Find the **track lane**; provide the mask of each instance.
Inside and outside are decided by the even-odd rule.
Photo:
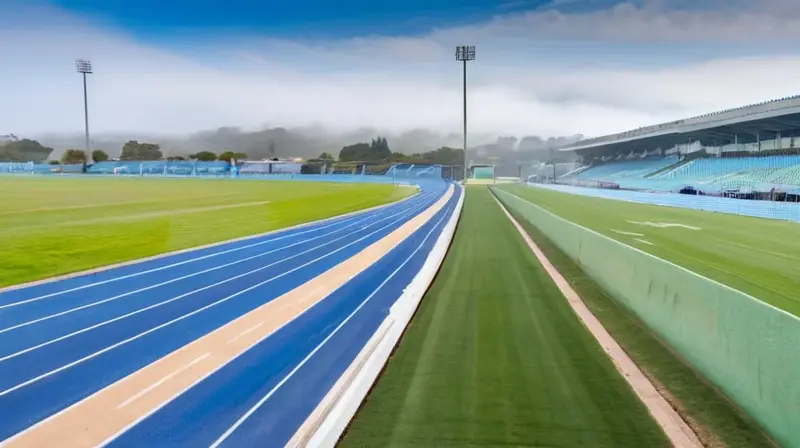
[[[186,273],[196,271],[192,263],[213,259],[226,260],[225,256],[229,256],[234,260],[242,257],[243,251],[253,250],[257,252],[265,245],[281,246],[286,240],[302,235],[307,235],[344,225],[363,216],[392,209],[405,207],[409,201],[418,200],[425,192],[409,198],[374,209],[340,217],[334,217],[320,222],[303,224],[293,228],[273,231],[263,235],[215,244],[195,249],[190,249],[147,259],[125,263],[109,268],[69,277],[0,289],[0,310],[26,303],[62,296],[69,293],[94,288],[108,288],[103,293],[125,290],[129,287],[134,287],[144,282],[142,276],[159,275],[172,269],[186,269]]]
[[[435,215],[431,220],[373,265],[281,329],[114,440],[111,446],[209,446],[218,443],[224,446],[284,446],[360,351],[387,315],[390,308],[422,266],[458,201],[458,194],[454,194],[445,208]]]
[[[291,257],[299,257],[320,250],[333,250],[359,233],[422,206],[433,197],[421,196],[419,201],[408,202],[406,210],[390,210],[375,214],[324,234],[287,244],[285,251],[278,248],[270,250],[268,254],[210,271],[202,269],[203,275],[193,275],[165,284],[145,285],[134,291],[139,291],[113,295],[109,297],[100,296],[89,304],[66,309],[18,323],[13,316],[1,320],[9,326],[0,327],[0,363],[7,357],[28,347],[33,347],[82,329],[143,309],[213,287],[248,276],[269,275],[268,268],[275,266]],[[38,302],[18,308],[47,305],[47,302]],[[13,309],[2,312],[9,315]]]
[[[160,330],[161,325],[169,325],[193,316],[197,313],[239,297],[245,292],[252,296],[251,291],[285,278],[287,273],[293,273],[295,263],[300,263],[299,268],[325,260],[306,272],[306,281],[355,254],[365,244],[376,240],[413,214],[413,209],[397,217],[389,218],[388,222],[381,222],[374,227],[366,227],[362,232],[369,232],[362,236],[361,231],[341,240],[342,244],[329,251],[328,247],[316,248],[291,259],[291,263],[280,260],[268,269],[237,279],[242,281],[224,283],[201,291],[185,293],[191,295],[192,300],[173,301],[161,307],[131,317],[123,322],[117,321],[114,325],[104,326],[32,352],[28,352],[0,363],[0,398],[13,389],[17,378],[38,378],[73,362],[79,359],[94,357],[96,353],[126,342],[130,339],[148,335],[154,330]],[[258,298],[249,300],[249,305],[254,308],[293,288],[296,283],[282,281],[265,292],[258,290],[263,294]],[[219,294],[225,294],[221,299]]]
[[[207,301],[222,294],[235,295],[238,300],[231,300],[216,306],[214,313],[198,313],[157,331],[126,343],[124,349],[116,348],[22,387],[6,379],[22,380],[55,365],[61,365],[92,348],[109,347],[109,342],[131,334],[134,327],[141,328],[141,324],[153,324],[153,316],[147,318],[143,312],[140,324],[132,325],[132,321],[126,321],[126,325],[109,325],[103,330],[111,333],[92,331],[70,340],[67,346],[52,345],[52,349],[31,352],[32,357],[20,356],[0,363],[0,408],[15,409],[15,415],[0,422],[0,440],[53,413],[147,364],[218,327],[298,284],[316,276],[330,264],[345,258],[360,246],[353,244],[352,251],[342,250],[334,256],[326,256],[327,264],[285,274],[267,291],[259,286],[243,293],[249,287],[232,281],[226,288],[214,288],[215,295],[209,294],[203,298]],[[411,207],[409,216],[442,193],[440,189],[427,192],[403,204],[396,204],[376,213]],[[172,315],[159,312],[157,319],[163,322],[168,316],[186,315],[186,309],[175,308]],[[358,243],[366,246],[372,239],[366,238]],[[31,289],[35,293],[42,293],[38,286]],[[148,275],[126,277],[123,281]],[[68,288],[74,288],[73,282],[69,282]],[[201,304],[193,299],[192,303],[196,306]],[[299,264],[303,259],[299,256],[296,260]],[[98,287],[90,286],[82,290]],[[10,363],[18,360],[16,365]]]

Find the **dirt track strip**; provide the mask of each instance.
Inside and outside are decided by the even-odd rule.
[[[446,194],[432,206],[388,235],[352,257],[310,281],[252,311],[83,400],[18,434],[5,442],[2,447],[57,446],[61,448],[98,446],[109,442],[190,388],[257,344],[316,304],[377,261],[427,222],[444,207],[455,191],[451,185]]]
[[[565,297],[575,312],[597,341],[601,345],[621,374],[630,385],[669,439],[673,446],[683,448],[700,448],[704,446],[690,427],[660,394],[654,386],[597,319],[589,310],[575,291],[550,262],[545,255],[499,200],[493,195],[499,206],[518,231],[556,285]]]

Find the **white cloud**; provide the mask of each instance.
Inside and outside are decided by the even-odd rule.
[[[557,1],[552,3],[553,7],[516,14],[500,15],[483,24],[440,30],[435,34],[438,39],[453,39],[466,37],[493,39],[499,37],[546,39],[583,39],[612,41],[706,43],[710,42],[737,43],[770,42],[787,44],[800,36],[800,11],[795,0],[760,0],[756,2],[741,0],[707,0],[683,1],[648,0],[643,2],[623,1],[610,7],[579,13],[562,13],[557,7],[578,2]]]
[[[140,42],[111,27],[91,23],[54,9],[27,9],[11,22],[25,25],[0,28],[0,91],[5,106],[0,109],[0,133],[81,132],[83,123],[81,81],[74,69],[74,58],[92,59],[96,73],[90,77],[90,113],[93,132],[124,131],[184,133],[227,125],[254,128],[267,124],[290,127],[320,124],[333,130],[348,130],[366,126],[398,132],[421,127],[445,133],[461,129],[460,66],[454,61],[453,46],[465,42],[479,45],[479,59],[470,65],[470,123],[476,133],[550,136],[577,133],[597,135],[797,92],[800,55],[749,54],[744,57],[711,58],[705,61],[681,57],[681,45],[708,46],[709,42],[735,42],[750,37],[773,42],[800,34],[800,19],[796,14],[768,15],[743,3],[734,8],[706,2],[692,10],[671,10],[655,2],[640,6],[625,4],[594,12],[567,14],[553,10],[505,15],[474,26],[433,30],[429,35],[414,38],[364,37],[335,42],[293,41],[250,36],[222,41],[212,36],[183,53]],[[613,47],[594,44],[590,52],[582,48],[581,38],[633,42],[621,62],[611,66],[605,63]],[[636,61],[643,56],[667,48],[671,51],[658,66],[649,67]],[[547,50],[548,39],[560,39],[567,55]],[[768,0],[775,11],[787,11],[787,1]]]

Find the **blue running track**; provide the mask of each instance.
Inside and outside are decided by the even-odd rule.
[[[254,238],[176,254],[71,278],[0,292],[0,441],[16,434],[327,271],[388,234],[442,198],[450,184],[442,181],[423,183],[421,193],[408,200],[382,208]],[[406,286],[418,272],[464,191],[456,185],[456,193],[436,216],[380,260],[294,320],[110,442],[119,446],[284,446],[372,336]]]

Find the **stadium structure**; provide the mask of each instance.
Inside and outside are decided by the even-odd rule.
[[[320,180],[347,180],[355,182],[370,180],[384,182],[426,179],[452,179],[461,172],[460,167],[446,166],[435,164],[358,162],[335,163],[331,161],[319,162],[301,162],[289,160],[238,161],[233,164],[223,161],[143,160],[109,160],[88,165],[85,175],[186,177],[256,177],[292,179],[301,176],[310,180],[316,177]],[[30,162],[0,162],[0,173],[33,174],[84,174],[83,164],[61,164],[55,165]]]
[[[578,166],[567,164],[549,165],[550,173],[555,173],[555,183],[592,187],[735,197],[747,199],[763,199],[795,202],[800,200],[800,95],[645,127],[629,131],[580,141],[559,150],[577,152],[581,160]],[[544,175],[528,180],[541,181],[547,176],[551,182],[554,177]]]

